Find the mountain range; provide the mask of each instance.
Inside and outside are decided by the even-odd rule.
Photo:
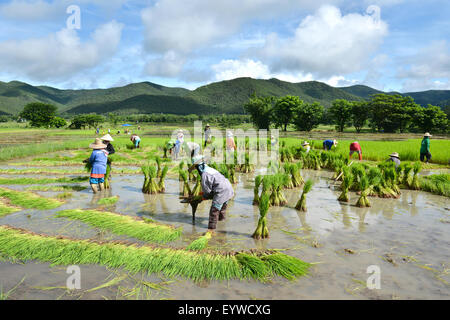
[[[188,114],[240,114],[244,113],[243,106],[252,94],[260,96],[276,96],[295,95],[307,102],[319,101],[327,109],[335,99],[359,100],[368,99],[370,95],[384,92],[362,85],[357,85],[346,87],[333,87],[321,82],[313,81],[294,83],[282,81],[274,78],[266,80],[247,78],[236,78],[236,79],[211,83],[193,90],[167,87],[149,82],[134,83],[125,86],[106,89],[63,90],[47,86],[34,86],[20,81],[0,82],[0,114],[17,115],[27,103],[34,102],[50,103],[56,105],[60,113],[68,115],[91,113],[105,114],[111,112],[122,114],[131,114],[135,113],[146,114],[151,113]],[[450,103],[450,90],[429,90],[430,91],[404,93],[401,95],[413,97],[416,102],[424,106],[428,104],[438,105],[447,110]],[[391,94],[398,92],[387,92]]]

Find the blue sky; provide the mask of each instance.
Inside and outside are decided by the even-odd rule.
[[[192,89],[213,82],[246,76],[262,79],[276,78],[293,82],[316,80],[335,86],[364,84],[381,90],[407,92],[434,89],[450,89],[450,2],[445,0],[251,0],[140,0],[136,1],[118,0],[7,0],[0,3],[0,81],[18,80],[37,85],[48,85],[60,88],[104,88],[124,85],[134,82],[149,81],[168,86],[178,86]],[[71,4],[80,7],[80,29],[68,28],[66,21],[72,15],[65,12]]]

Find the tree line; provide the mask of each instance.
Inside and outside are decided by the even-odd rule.
[[[331,107],[327,110],[318,102],[306,103],[297,96],[288,95],[280,98],[270,97],[259,97],[254,94],[244,106],[244,110],[249,114],[254,125],[260,129],[268,129],[272,125],[286,132],[289,125],[293,125],[297,131],[310,131],[322,124],[330,123],[334,124],[338,132],[343,132],[345,128],[353,126],[358,133],[368,124],[373,132],[399,133],[410,132],[438,132],[447,133],[449,129],[449,122],[446,114],[440,107],[431,105],[423,107],[415,103],[412,97],[407,96],[383,94],[374,94],[369,101],[350,101],[343,99],[333,100]]]

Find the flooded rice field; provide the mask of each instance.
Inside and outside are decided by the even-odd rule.
[[[180,278],[166,278],[156,274],[133,274],[96,265],[81,265],[81,290],[66,290],[67,267],[38,262],[0,261],[0,286],[4,292],[15,288],[9,299],[450,299],[450,202],[448,198],[423,192],[403,190],[400,199],[370,198],[372,208],[359,208],[354,205],[357,200],[356,194],[350,193],[350,204],[337,202],[339,192],[329,172],[303,170],[303,177],[314,179],[315,185],[307,197],[307,213],[293,209],[301,192],[300,188],[283,191],[289,203],[287,207],[270,207],[268,214],[269,239],[255,240],[251,237],[259,218],[259,208],[252,206],[254,174],[238,174],[238,183],[234,185],[235,196],[228,206],[226,220],[218,223],[216,233],[207,245],[212,248],[225,251],[249,249],[283,249],[285,253],[313,264],[308,275],[292,281],[277,277],[267,283],[240,280],[195,282]],[[113,175],[111,189],[101,194],[94,195],[91,190],[73,191],[62,206],[51,210],[26,209],[0,217],[0,225],[8,225],[47,235],[60,235],[80,239],[93,239],[101,241],[120,240],[142,243],[142,241],[100,230],[78,221],[55,217],[56,212],[67,209],[97,209],[151,219],[183,229],[182,237],[167,245],[182,249],[207,230],[210,201],[204,201],[199,206],[193,223],[190,205],[180,203],[179,195],[181,184],[175,176],[166,180],[165,194],[147,195],[142,193],[143,175]],[[380,289],[367,289],[366,282],[368,277],[367,268],[374,265],[380,268]],[[119,200],[115,204],[104,206],[98,204],[100,198],[118,196]],[[60,192],[48,191],[35,191],[39,195],[49,198],[55,197]],[[16,190],[24,190],[31,185],[9,185],[4,187]],[[40,174],[40,178],[50,178],[54,176]],[[88,187],[88,182],[78,184]],[[112,280],[107,286],[99,287]]]

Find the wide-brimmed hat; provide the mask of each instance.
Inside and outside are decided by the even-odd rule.
[[[111,136],[110,134],[107,134],[100,138],[102,141],[114,141],[114,140]]]
[[[205,161],[203,155],[199,155],[201,154],[197,155],[196,154],[193,158],[192,156],[191,162],[192,164],[188,170],[190,172],[195,169],[195,166],[204,162]]]
[[[338,143],[338,141],[337,140],[333,140],[333,142],[336,146]]]
[[[100,138],[96,138],[94,143],[90,144],[89,147],[89,148],[94,149],[103,149],[107,147],[105,144],[103,144],[101,139]]]
[[[302,145],[303,146],[309,145],[310,144],[306,141],[304,141]]]
[[[207,123],[205,127],[210,127],[209,123],[208,125]]]
[[[233,137],[233,133],[230,131],[227,132],[227,137]]]
[[[431,137],[433,136],[429,133],[427,131],[424,135],[424,137]]]
[[[399,154],[396,152],[394,152],[389,155],[390,157],[394,157],[399,158]]]

